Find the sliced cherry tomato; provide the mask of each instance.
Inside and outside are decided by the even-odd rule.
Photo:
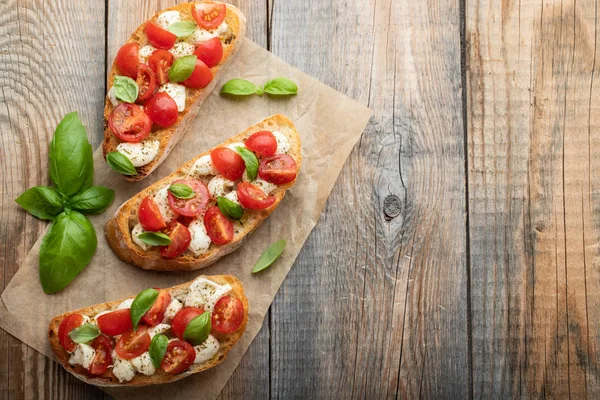
[[[197,89],[206,87],[212,80],[213,78],[212,72],[211,72],[209,67],[201,60],[197,58],[195,68],[189,78],[182,82],[183,85],[189,88]]]
[[[101,315],[97,319],[97,323],[100,330],[104,333],[111,336],[119,335],[123,333],[132,328],[132,325],[130,313],[130,308],[126,308],[113,311],[109,313]]]
[[[224,244],[228,243],[233,239],[234,233],[233,223],[221,213],[220,209],[216,206],[212,206],[204,213],[204,224],[208,235],[213,242],[217,244]]]
[[[239,299],[229,296],[222,296],[217,302],[213,311],[211,321],[212,319],[212,328],[218,332],[223,333],[231,333],[237,330],[241,324],[244,314],[244,309],[242,303]]]
[[[146,113],[153,122],[162,127],[169,127],[176,123],[178,115],[178,110],[175,101],[165,92],[158,92],[148,100],[146,102],[144,106]]]
[[[236,152],[228,148],[216,148],[210,152],[211,159],[216,169],[227,179],[234,181],[241,178],[245,169],[245,163],[241,156]]]
[[[173,47],[177,39],[176,35],[152,23],[147,23],[145,30],[146,35],[151,45],[158,49],[162,49],[167,50]]]
[[[297,165],[293,158],[285,154],[278,154],[273,156],[267,157],[261,160],[259,167],[258,174],[262,179],[275,184],[283,184],[291,182],[296,178],[297,172]]]
[[[137,76],[138,71],[139,59],[139,44],[132,42],[131,43],[127,43],[120,48],[116,56],[115,62],[120,73],[131,78],[135,80]]]
[[[127,142],[139,142],[149,135],[153,123],[140,106],[128,103],[121,103],[111,113],[108,120],[109,126],[113,133],[120,139]]]
[[[191,235],[189,230],[186,226],[176,221],[172,221],[168,228],[168,234],[171,240],[171,244],[164,246],[160,247],[160,252],[163,258],[173,258],[178,256],[184,252],[188,247],[191,241]]]
[[[82,315],[78,314],[71,314],[63,319],[59,325],[58,334],[59,342],[64,349],[70,352],[72,352],[76,349],[77,345],[70,337],[69,334],[73,329],[77,328],[83,324],[84,319]]]
[[[169,190],[168,195],[168,201],[171,209],[180,215],[191,217],[201,214],[205,209],[210,199],[210,195],[207,186],[202,181],[195,179],[186,179],[173,182],[173,184],[184,184],[189,186],[194,191],[195,195],[192,199],[181,199],[176,197]]]
[[[137,101],[143,101],[149,98],[153,94],[156,87],[156,80],[155,75],[146,64],[140,64],[139,67],[136,82],[139,88],[139,91]]]
[[[200,315],[204,313],[204,309],[195,307],[187,307],[180,310],[174,317],[171,324],[171,331],[174,335],[180,339],[184,339],[184,332],[187,326],[191,320]]]
[[[161,363],[161,369],[170,374],[178,374],[188,369],[194,362],[196,355],[194,348],[188,342],[181,340],[175,340],[168,343],[166,354],[165,355]]]
[[[174,57],[172,53],[166,50],[158,49],[153,52],[148,59],[148,64],[151,70],[156,74],[158,71],[158,65],[160,61],[164,61],[167,69],[171,66],[174,60]]]
[[[259,157],[265,157],[274,155],[277,149],[277,142],[275,136],[269,131],[259,131],[250,136],[245,142],[245,146],[249,149],[255,152]]]
[[[155,326],[162,322],[164,317],[165,312],[171,301],[171,297],[168,291],[164,290],[159,290],[159,294],[152,306],[144,315],[142,319],[145,323],[151,326]]]
[[[177,221],[184,225],[184,226],[189,227],[189,225],[197,218],[193,217],[183,216],[178,216]]]
[[[164,85],[164,84],[169,82],[169,78],[168,74],[170,67],[170,65],[164,60],[160,60],[157,64],[157,69],[156,78],[159,85],[160,86]]]
[[[151,343],[151,338],[147,331],[147,327],[143,326],[139,326],[136,330],[131,329],[124,333],[119,339],[116,345],[115,350],[118,356],[124,359],[132,359],[144,353],[149,347]]]
[[[194,54],[210,68],[218,65],[222,58],[223,54],[223,47],[221,42],[219,38],[215,37],[207,41],[202,42],[199,44],[194,52]]]
[[[238,184],[237,190],[238,198],[241,204],[244,208],[256,210],[262,210],[267,208],[271,206],[276,200],[274,196],[268,196],[258,187],[250,183],[246,182],[242,182]]]
[[[144,229],[144,230],[156,232],[161,230],[165,228],[166,224],[162,216],[158,207],[151,196],[146,196],[142,201],[139,207],[138,211],[138,215],[140,223]]]
[[[88,369],[89,372],[94,375],[100,375],[104,374],[107,370],[109,366],[113,364],[112,355],[112,344],[110,338],[105,335],[100,335],[91,343],[91,347],[93,347],[95,351],[95,355],[93,360]]]
[[[217,27],[222,23],[225,18],[226,14],[226,4],[206,3],[196,3],[192,5],[192,16],[200,26],[206,29],[213,29]]]

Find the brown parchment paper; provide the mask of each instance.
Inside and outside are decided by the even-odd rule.
[[[167,287],[194,279],[198,275],[232,274],[243,282],[250,306],[250,318],[244,335],[225,360],[215,368],[174,383],[143,388],[102,388],[116,398],[140,399],[155,398],[196,398],[200,393],[203,399],[216,399],[259,330],[270,305],[306,239],[318,220],[327,198],[347,157],[363,131],[371,115],[369,109],[290,66],[253,42],[246,40],[222,81],[240,77],[262,85],[269,79],[285,75],[299,84],[298,96],[282,98],[262,97],[233,98],[220,96],[217,90],[207,99],[192,126],[164,163],[149,178],[137,183],[128,183],[110,169],[102,159],[101,148],[95,151],[95,184],[108,186],[116,190],[116,198],[111,208],[101,215],[90,217],[98,233],[98,248],[90,265],[63,291],[54,295],[43,294],[38,275],[40,237],[1,296],[0,307],[0,327],[48,357],[53,357],[46,336],[48,322],[56,315],[72,310],[133,295],[148,287]],[[186,273],[162,273],[147,271],[121,262],[107,245],[104,235],[104,225],[121,203],[148,185],[176,170],[181,163],[229,138],[262,119],[276,113],[283,113],[295,123],[302,140],[303,164],[295,186],[291,188],[278,208],[239,250],[202,270]],[[288,243],[282,257],[269,269],[257,275],[251,275],[251,269],[264,249],[272,242],[284,238]]]

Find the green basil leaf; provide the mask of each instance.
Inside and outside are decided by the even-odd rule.
[[[156,300],[159,294],[158,290],[152,288],[148,288],[137,295],[136,297],[131,305],[130,314],[132,325],[134,330],[136,330],[140,320],[143,316],[152,306]]]
[[[259,164],[258,160],[255,154],[250,150],[244,147],[239,146],[241,147],[237,147],[237,151],[241,156],[245,162],[246,170],[247,175],[250,181],[252,181],[256,178],[258,170]]]
[[[297,94],[298,90],[297,86],[294,82],[287,78],[279,77],[274,79],[267,82],[264,86],[264,92],[275,95],[286,95]]]
[[[152,362],[155,368],[159,369],[166,352],[168,345],[168,338],[163,334],[156,334],[152,339],[149,349],[149,354]]]
[[[138,239],[147,244],[153,246],[165,246],[171,244],[171,240],[169,236],[161,232],[154,232],[148,231],[142,233],[138,235]]]
[[[257,87],[253,83],[246,80],[240,79],[232,79],[224,84],[220,92],[221,94],[242,95],[251,95],[257,93]]]
[[[50,177],[60,193],[69,196],[89,188],[92,184],[94,171],[93,166],[92,147],[88,140],[85,128],[82,124],[76,111],[66,115],[59,124],[56,129],[49,150]]]
[[[38,218],[48,220],[54,220],[56,216],[63,211],[63,202],[61,194],[55,189],[51,187],[41,186],[37,186],[29,189],[20,196],[14,201],[27,211]]]
[[[244,210],[240,205],[224,197],[217,197],[217,204],[221,212],[228,218],[233,220],[237,220],[241,218],[243,214]]]
[[[175,197],[182,199],[190,199],[194,197],[195,197],[195,193],[191,187],[185,184],[176,183],[171,185],[170,185],[168,189]]]
[[[184,331],[184,340],[188,341],[193,345],[198,345],[204,342],[208,337],[210,333],[211,329],[211,313],[207,311],[200,315],[192,319],[187,326]]]
[[[114,79],[113,85],[116,98],[125,102],[129,103],[133,103],[137,100],[139,92],[139,88],[136,82],[132,78],[125,76],[120,76],[116,75]]]
[[[85,343],[90,341],[101,335],[101,333],[97,325],[89,323],[86,323],[74,329],[68,333],[69,337],[76,343]]]
[[[270,245],[263,253],[253,269],[251,273],[257,273],[266,269],[274,263],[279,257],[282,253],[286,245],[286,241],[282,239],[275,242]]]
[[[169,70],[169,80],[172,82],[182,82],[189,78],[193,72],[195,68],[197,59],[197,55],[188,55],[176,59]]]
[[[128,157],[117,151],[107,153],[106,160],[109,166],[114,170],[124,175],[137,175],[138,173]]]
[[[168,26],[167,30],[173,33],[179,38],[183,38],[191,35],[197,28],[197,24],[192,21],[180,21],[172,23]]]
[[[96,233],[93,226],[85,216],[75,211],[66,211],[58,215],[41,243],[39,259],[39,267],[40,279],[44,292],[48,294],[57,292],[63,289],[89,264],[96,250],[97,242]]]
[[[77,194],[68,201],[69,206],[74,210],[81,212],[85,214],[90,214],[94,215],[99,214],[106,210],[111,204],[115,197],[115,191],[103,186],[93,186],[82,192]]]

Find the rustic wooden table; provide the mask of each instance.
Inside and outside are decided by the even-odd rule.
[[[512,398],[517,397],[600,398],[600,329],[600,156],[600,79],[596,78],[598,3],[592,0],[444,1],[374,0],[350,1],[240,0],[233,2],[246,13],[249,23],[248,36],[291,64],[374,109],[374,117],[343,169],[324,213],[275,300],[263,328],[222,393],[221,398]],[[96,146],[100,141],[107,61],[111,62],[117,49],[140,22],[175,1],[109,0],[68,1],[8,0],[0,4],[0,129],[1,139],[0,288],[6,286],[45,225],[17,208],[13,200],[28,187],[48,183],[47,150],[54,126],[67,111],[79,110]],[[75,379],[54,363],[0,330],[0,398],[103,398],[102,392]]]

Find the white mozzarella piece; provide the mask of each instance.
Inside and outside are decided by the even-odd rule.
[[[158,140],[149,140],[136,143],[125,142],[121,143],[117,146],[117,151],[126,156],[130,160],[134,167],[140,167],[146,165],[155,159],[159,151],[160,143]]]
[[[190,289],[186,298],[185,303],[185,307],[203,307],[205,311],[213,311],[215,303],[224,295],[228,293],[232,289],[229,284],[221,285],[201,277],[195,280],[190,286]]]
[[[158,92],[166,92],[175,102],[177,106],[179,112],[183,112],[185,108],[186,98],[186,87],[182,85],[175,83],[170,82],[161,86],[158,90]]]
[[[233,190],[235,186],[235,182],[231,181],[227,179],[222,176],[216,176],[210,180],[207,186],[211,197],[215,199],[219,196],[224,196]]]
[[[131,359],[130,363],[135,370],[136,371],[145,375],[153,375],[156,370],[152,362],[150,355],[148,351],[146,351],[139,356],[135,358]]]
[[[140,64],[141,63],[148,63],[148,59],[151,55],[156,49],[156,48],[150,45],[146,45],[139,49],[138,54]]]
[[[87,369],[91,364],[95,356],[95,351],[90,345],[84,344],[78,344],[75,350],[72,354],[69,359],[69,364],[74,365],[81,365]]]
[[[192,45],[197,46],[203,42],[222,35],[228,31],[228,24],[224,21],[214,30],[210,31],[200,28],[196,29],[192,34],[185,39],[186,42]]]
[[[173,298],[170,303],[165,312],[164,317],[164,321],[169,321],[173,319],[174,317],[183,307],[182,303],[178,300]]]
[[[195,49],[194,45],[191,44],[186,42],[176,42],[172,48],[168,50],[175,58],[179,58],[184,56],[191,55],[194,53]]]
[[[201,157],[194,163],[190,169],[189,174],[194,175],[200,176],[205,175],[216,175],[219,173],[214,166],[212,159],[210,155],[206,155]]]
[[[137,223],[133,228],[131,233],[132,241],[137,245],[143,250],[146,251],[150,246],[139,239],[139,235],[145,232],[146,232],[143,228],[140,223]]]
[[[228,148],[234,151],[239,153],[237,149],[239,147],[245,148],[245,144],[240,142],[235,142],[225,146]]]
[[[158,334],[162,334],[166,332],[171,328],[169,324],[161,323],[153,327],[148,328],[147,332],[151,338]]]
[[[273,135],[274,135],[277,142],[277,146],[276,153],[279,154],[287,154],[287,153],[290,149],[290,143],[287,137],[282,133],[278,131],[272,131]]]
[[[117,99],[114,86],[112,86],[108,92],[107,95],[109,99],[113,106],[114,107],[115,107],[121,103],[121,101]]]
[[[167,186],[157,192],[154,196],[154,200],[165,222],[167,223],[176,218],[176,216],[174,212],[171,208],[168,202],[168,186]]]
[[[119,382],[129,381],[134,378],[136,372],[133,366],[129,360],[122,359],[118,357],[114,350],[112,354],[113,362],[113,368],[112,373],[118,378]]]
[[[206,252],[210,246],[211,240],[207,233],[203,220],[197,219],[189,224],[188,228],[190,232],[191,236],[191,240],[190,244],[188,248],[194,255],[198,256]]]
[[[163,29],[167,30],[169,25],[175,22],[177,22],[181,21],[181,16],[179,11],[165,11],[158,16],[157,21],[158,26],[159,26]]]
[[[202,363],[207,361],[213,358],[219,351],[220,345],[217,339],[213,336],[209,335],[207,339],[200,345],[194,346],[194,350],[196,351],[196,357],[193,363]]]
[[[226,195],[224,197],[237,204],[241,206],[240,202],[238,197],[237,190],[233,190],[235,191],[232,191]]]
[[[272,192],[277,188],[277,185],[266,181],[258,177],[253,181],[251,183],[259,188],[267,195],[268,195]],[[245,180],[243,176],[243,181],[249,181],[246,175]]]
[[[132,302],[133,304],[134,299],[128,299],[124,301],[117,307],[117,310],[122,309],[131,308]]]

